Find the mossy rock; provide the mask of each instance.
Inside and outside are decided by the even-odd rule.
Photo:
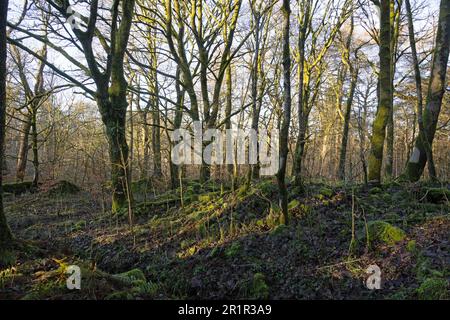
[[[230,258],[234,257],[238,255],[241,249],[241,246],[239,242],[233,242],[230,247],[228,247],[225,251],[225,255]]]
[[[131,293],[127,291],[118,291],[110,294],[105,297],[105,300],[131,300],[135,299],[135,298],[132,293]]]
[[[260,273],[256,273],[253,277],[250,290],[250,297],[254,299],[267,299],[269,296],[269,287],[266,282],[264,274]]]
[[[450,201],[450,190],[446,188],[426,188],[425,190],[426,194],[426,198],[428,202],[435,203],[445,203],[449,201]]]
[[[136,268],[126,272],[118,274],[115,275],[115,277],[127,282],[132,283],[136,282],[137,281],[142,281],[146,282],[146,278],[142,270]]]
[[[443,300],[449,298],[449,285],[447,280],[443,278],[426,278],[417,290],[418,296],[420,300]]]
[[[82,230],[86,228],[87,224],[86,220],[82,220],[78,221],[73,225],[72,230],[73,231],[77,231]]]
[[[416,242],[415,240],[411,240],[407,242],[406,249],[407,251],[412,253],[416,252],[417,249]]]
[[[76,194],[82,190],[79,187],[74,184],[70,182],[65,180],[61,180],[61,181],[56,182],[46,187],[46,193],[51,196],[67,195]]]
[[[27,182],[9,183],[3,184],[3,191],[6,193],[10,193],[15,195],[19,195],[27,192],[31,192],[35,191],[34,189],[33,182],[29,181],[25,181]]]
[[[401,229],[392,225],[388,222],[382,221],[376,220],[378,221],[370,221],[368,224],[368,229],[370,241],[377,241],[391,245],[403,240],[406,238],[406,233]]]
[[[199,195],[198,197],[198,201],[203,202],[207,202],[211,201],[211,196],[208,194],[202,194],[204,195]]]
[[[268,196],[275,192],[277,192],[278,188],[276,184],[272,181],[264,181],[254,187],[262,192],[261,193],[265,195],[266,196]]]
[[[277,226],[271,231],[271,235],[273,236],[277,236],[282,234],[288,229],[286,225],[285,224],[281,224]]]
[[[15,251],[7,250],[0,250],[0,268],[9,267],[15,265],[17,261],[17,258],[14,252]]]
[[[322,187],[321,189],[320,187],[319,194],[325,197],[332,197],[334,193],[332,189],[327,187]]]
[[[370,189],[369,192],[369,193],[373,195],[378,194],[384,193],[383,192],[383,190],[379,187],[374,187]]]
[[[293,200],[288,203],[288,210],[292,210],[296,208],[300,205],[300,202],[296,199]]]

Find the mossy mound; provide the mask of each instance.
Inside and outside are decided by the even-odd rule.
[[[34,191],[34,187],[32,182],[31,181],[27,181],[25,182],[11,183],[3,184],[3,191],[6,193],[10,193],[15,195],[19,195],[28,192],[32,192]]]
[[[132,270],[122,273],[114,275],[117,278],[126,282],[133,283],[136,281],[142,281],[146,282],[146,278],[143,272],[139,269],[132,269]]]
[[[69,195],[74,194],[75,194],[81,191],[79,187],[74,184],[70,182],[65,180],[61,180],[50,184],[42,188],[45,193],[51,196]]]
[[[380,194],[384,191],[379,187],[374,187],[370,189],[369,192],[371,195]]]
[[[417,290],[418,295],[419,299],[424,300],[443,300],[449,298],[449,291],[448,287],[449,285],[447,280],[443,278],[426,278]]]
[[[427,201],[433,203],[445,203],[450,201],[450,190],[447,188],[427,188],[425,189],[426,199]]]
[[[334,192],[333,191],[331,188],[326,187],[322,187],[321,189],[320,187],[319,194],[320,194],[326,197],[332,197]]]
[[[254,299],[267,299],[269,296],[269,287],[266,282],[264,274],[260,273],[256,273],[253,277],[250,290],[250,296]]]
[[[391,245],[392,245],[407,238],[405,232],[401,229],[390,224],[390,223],[384,221],[380,221],[370,221],[368,224],[368,230],[370,241],[376,241]]]

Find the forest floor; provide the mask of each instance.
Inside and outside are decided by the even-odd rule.
[[[277,187],[274,181],[262,180],[248,190],[242,189],[232,192],[221,184],[188,182],[182,189],[158,194],[141,182],[133,185],[136,203],[133,209],[133,225],[129,224],[128,213],[113,215],[104,209],[98,197],[83,191],[26,193],[21,195],[6,194],[6,209],[8,221],[18,242],[15,250],[1,253],[1,261],[9,266],[0,268],[0,299],[291,299],[448,299],[450,272],[450,185],[408,184],[392,183],[370,189],[362,185],[332,186],[320,183],[308,184],[304,192],[289,186],[291,222],[287,226],[279,223],[280,212],[277,206]],[[81,290],[68,290],[66,285],[68,265],[79,265],[82,272]],[[375,264],[381,269],[381,290],[370,290],[366,287],[367,267]]]

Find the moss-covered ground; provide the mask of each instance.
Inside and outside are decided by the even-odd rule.
[[[201,184],[189,181],[181,189],[163,192],[137,186],[133,211],[133,224],[129,225],[129,212],[112,215],[95,195],[84,192],[42,192],[6,195],[7,217],[17,241],[14,249],[0,253],[0,299],[229,299],[233,298],[270,299],[449,299],[450,207],[448,197],[448,185],[406,184],[393,183],[372,189],[362,185],[340,186],[315,183],[305,186],[305,193],[289,186],[291,224],[287,226],[280,224],[276,182],[262,179],[249,189],[232,191],[225,185],[218,183]],[[75,264],[82,269],[82,289],[70,291],[66,287],[66,267]],[[381,290],[369,290],[365,285],[367,267],[374,264],[381,268]]]

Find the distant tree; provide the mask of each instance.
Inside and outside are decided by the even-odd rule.
[[[108,25],[110,39],[100,30],[98,24],[105,21],[99,12],[105,9],[97,0],[93,0],[90,5],[90,17],[82,17],[77,23],[85,27],[85,31],[76,25],[72,30],[75,36],[70,38],[71,45],[83,52],[87,66],[74,57],[70,56],[67,50],[52,41],[47,37],[42,37],[28,30],[9,24],[12,28],[34,39],[45,43],[63,56],[92,79],[95,84],[95,91],[85,85],[83,81],[79,81],[60,68],[49,62],[46,57],[41,56],[16,39],[8,38],[10,43],[43,61],[60,76],[72,82],[84,90],[87,95],[95,99],[104,124],[109,145],[109,152],[111,168],[111,176],[113,192],[112,199],[112,210],[116,211],[127,206],[128,195],[126,186],[129,177],[128,168],[129,149],[126,139],[126,116],[128,103],[127,98],[128,84],[125,77],[124,60],[134,12],[134,0],[119,0],[112,3],[109,11],[111,15]],[[73,19],[72,7],[69,0],[60,0],[47,2],[59,13],[52,12],[49,8],[39,8],[51,12],[54,17],[61,21],[60,16],[66,19]],[[106,59],[99,58],[94,46],[97,40],[104,51]]]

